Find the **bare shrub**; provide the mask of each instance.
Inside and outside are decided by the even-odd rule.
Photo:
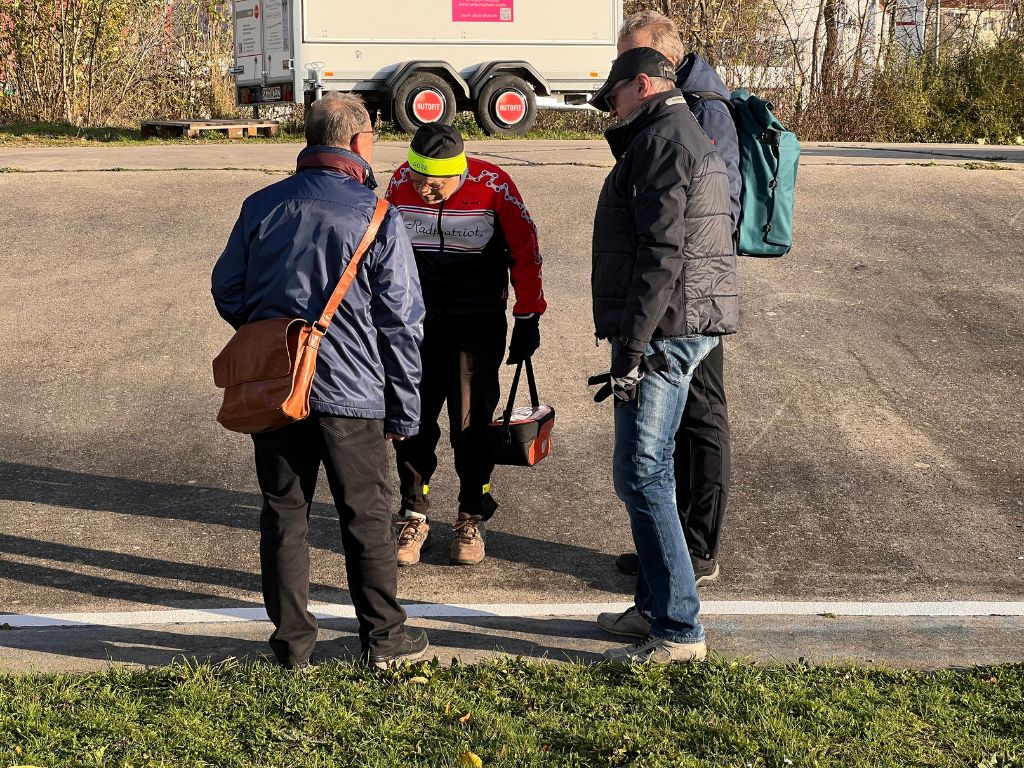
[[[204,117],[231,113],[234,109],[233,87],[224,72],[231,59],[231,33],[228,21],[229,3],[224,0],[181,0],[171,3],[148,0],[4,0],[0,7],[0,74],[7,85],[0,97],[0,120],[66,123],[81,126],[104,125],[130,125],[145,117],[179,116]]]
[[[731,88],[745,87],[774,103],[779,116],[807,140],[972,140],[1012,141],[1024,132],[1024,116],[1020,107],[1024,69],[1020,56],[1024,27],[1024,0],[946,0],[940,5],[930,1],[919,16],[908,16],[907,2],[863,0],[631,0],[626,12],[652,8],[674,18],[685,47],[711,61]],[[922,22],[908,33],[907,18]]]

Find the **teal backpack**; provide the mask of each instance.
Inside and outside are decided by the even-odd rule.
[[[751,95],[747,89],[736,89],[729,100],[711,91],[685,94],[700,99],[722,101],[728,105],[736,126],[739,144],[739,168],[742,179],[741,211],[738,232],[738,251],[740,255],[760,257],[778,257],[787,254],[792,246],[793,210],[800,144],[795,134],[787,130],[773,113],[773,104]]]

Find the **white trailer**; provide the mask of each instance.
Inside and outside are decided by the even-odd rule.
[[[337,0],[233,0],[236,91],[239,105],[311,103],[325,91],[354,91],[364,98],[371,113],[410,131],[430,122],[452,122],[457,111],[472,110],[487,134],[523,135],[534,124],[537,108],[579,108],[604,81],[616,55],[615,42],[623,11],[623,0],[384,0],[378,3]]]

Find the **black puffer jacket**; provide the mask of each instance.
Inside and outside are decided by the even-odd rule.
[[[596,337],[617,339],[627,360],[619,359],[612,372],[620,376],[638,362],[650,340],[691,335],[721,335],[736,332],[738,324],[736,257],[733,248],[729,182],[723,160],[691,114],[680,91],[674,90],[656,95],[605,134],[617,162],[603,185],[596,211],[592,251],[592,293]]]

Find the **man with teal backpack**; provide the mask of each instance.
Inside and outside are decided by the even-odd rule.
[[[677,66],[677,86],[682,90],[699,125],[716,146],[727,166],[734,224],[737,229],[738,253],[755,256],[782,256],[791,248],[793,190],[800,147],[794,135],[785,131],[770,112],[770,105],[743,92],[731,94],[707,60],[685,51],[672,19],[654,11],[642,11],[626,18],[619,34],[619,54],[631,48],[648,46],[657,49]],[[719,575],[718,552],[730,481],[731,467],[731,439],[724,382],[724,349],[720,343],[700,364],[693,375],[675,450],[677,504],[698,587],[710,583]],[[621,555],[615,563],[620,570],[634,575],[637,571],[637,556],[632,552]],[[763,133],[767,143],[758,140]]]

